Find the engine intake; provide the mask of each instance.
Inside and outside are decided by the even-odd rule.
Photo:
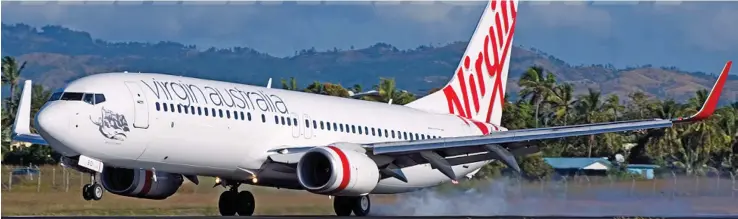
[[[168,198],[176,192],[183,182],[183,175],[157,171],[155,172],[150,170],[140,169],[133,169],[110,167],[105,167],[101,175],[101,183],[105,189],[114,194],[125,196],[159,200]],[[156,183],[153,179],[153,174],[156,174]]]
[[[376,163],[366,155],[362,153],[350,150],[344,150],[331,145],[326,147],[317,147],[310,150],[304,154],[298,163],[297,174],[300,183],[306,190],[317,194],[332,195],[351,196],[364,195],[374,190],[380,178],[379,171]]]

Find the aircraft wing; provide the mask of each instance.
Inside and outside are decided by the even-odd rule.
[[[384,167],[383,173],[385,177],[391,176],[403,180],[400,174],[394,174],[386,169],[391,169],[395,171],[399,168],[429,163],[451,178],[455,178],[450,166],[493,159],[498,160],[518,171],[521,171],[514,156],[534,153],[540,150],[534,146],[534,141],[559,138],[619,132],[623,132],[672,127],[674,124],[696,122],[709,118],[716,109],[720,95],[727,78],[732,62],[728,61],[702,107],[696,114],[686,118],[666,119],[654,119],[612,122],[578,125],[515,130],[491,133],[486,135],[403,141],[385,142],[362,144],[367,154],[374,158],[378,166]],[[270,159],[274,162],[295,165],[302,155],[313,146],[309,147],[289,147],[270,150]]]
[[[45,145],[49,145],[40,135],[32,133],[30,130],[30,125],[31,117],[30,113],[31,109],[31,98],[32,84],[31,80],[25,80],[20,101],[16,114],[15,120],[12,128],[11,139],[14,141],[22,142],[26,142],[34,144]]]

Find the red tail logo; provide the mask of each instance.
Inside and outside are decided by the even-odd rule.
[[[447,101],[449,113],[474,120],[483,120],[489,123],[494,109],[495,102],[500,102],[500,107],[504,104],[503,73],[504,66],[510,52],[512,39],[513,38],[517,12],[515,4],[512,0],[495,0],[490,5],[491,9],[494,13],[494,24],[488,27],[488,32],[483,43],[484,47],[478,54],[474,61],[474,67],[472,70],[470,54],[475,51],[467,51],[463,61],[463,65],[459,66],[456,72],[454,81],[459,83],[457,88],[453,82],[442,89]],[[485,111],[479,111],[486,106],[481,106],[480,100],[490,95],[491,90],[491,98],[485,115],[480,115]],[[480,129],[485,134],[489,132],[486,125],[475,123]],[[487,85],[491,83],[491,89],[487,89]],[[462,102],[457,93],[461,93]],[[472,38],[472,40],[480,40],[477,38]]]

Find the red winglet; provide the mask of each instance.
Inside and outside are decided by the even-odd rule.
[[[679,118],[674,120],[674,122],[694,122],[703,120],[709,118],[713,113],[717,107],[718,101],[725,83],[733,61],[728,61],[723,69],[706,100],[701,109],[695,114],[690,117],[686,118]]]

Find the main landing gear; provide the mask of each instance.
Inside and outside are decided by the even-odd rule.
[[[238,187],[240,186],[240,183],[232,183],[226,182],[226,186],[230,186],[229,190],[223,192],[220,196],[218,205],[221,216],[233,216],[237,214],[240,216],[249,216],[253,215],[255,208],[255,201],[254,197],[252,193],[248,191],[238,191]]]
[[[103,187],[96,181],[96,174],[92,173],[90,177],[91,183],[92,184],[87,184],[83,186],[82,191],[82,195],[85,200],[94,200],[96,201],[101,199],[103,195],[104,191]]]
[[[334,197],[334,202],[333,204],[335,212],[337,216],[350,216],[352,212],[357,216],[365,216],[369,214],[371,207],[371,203],[368,195],[363,196],[354,197],[346,196],[338,196]]]

